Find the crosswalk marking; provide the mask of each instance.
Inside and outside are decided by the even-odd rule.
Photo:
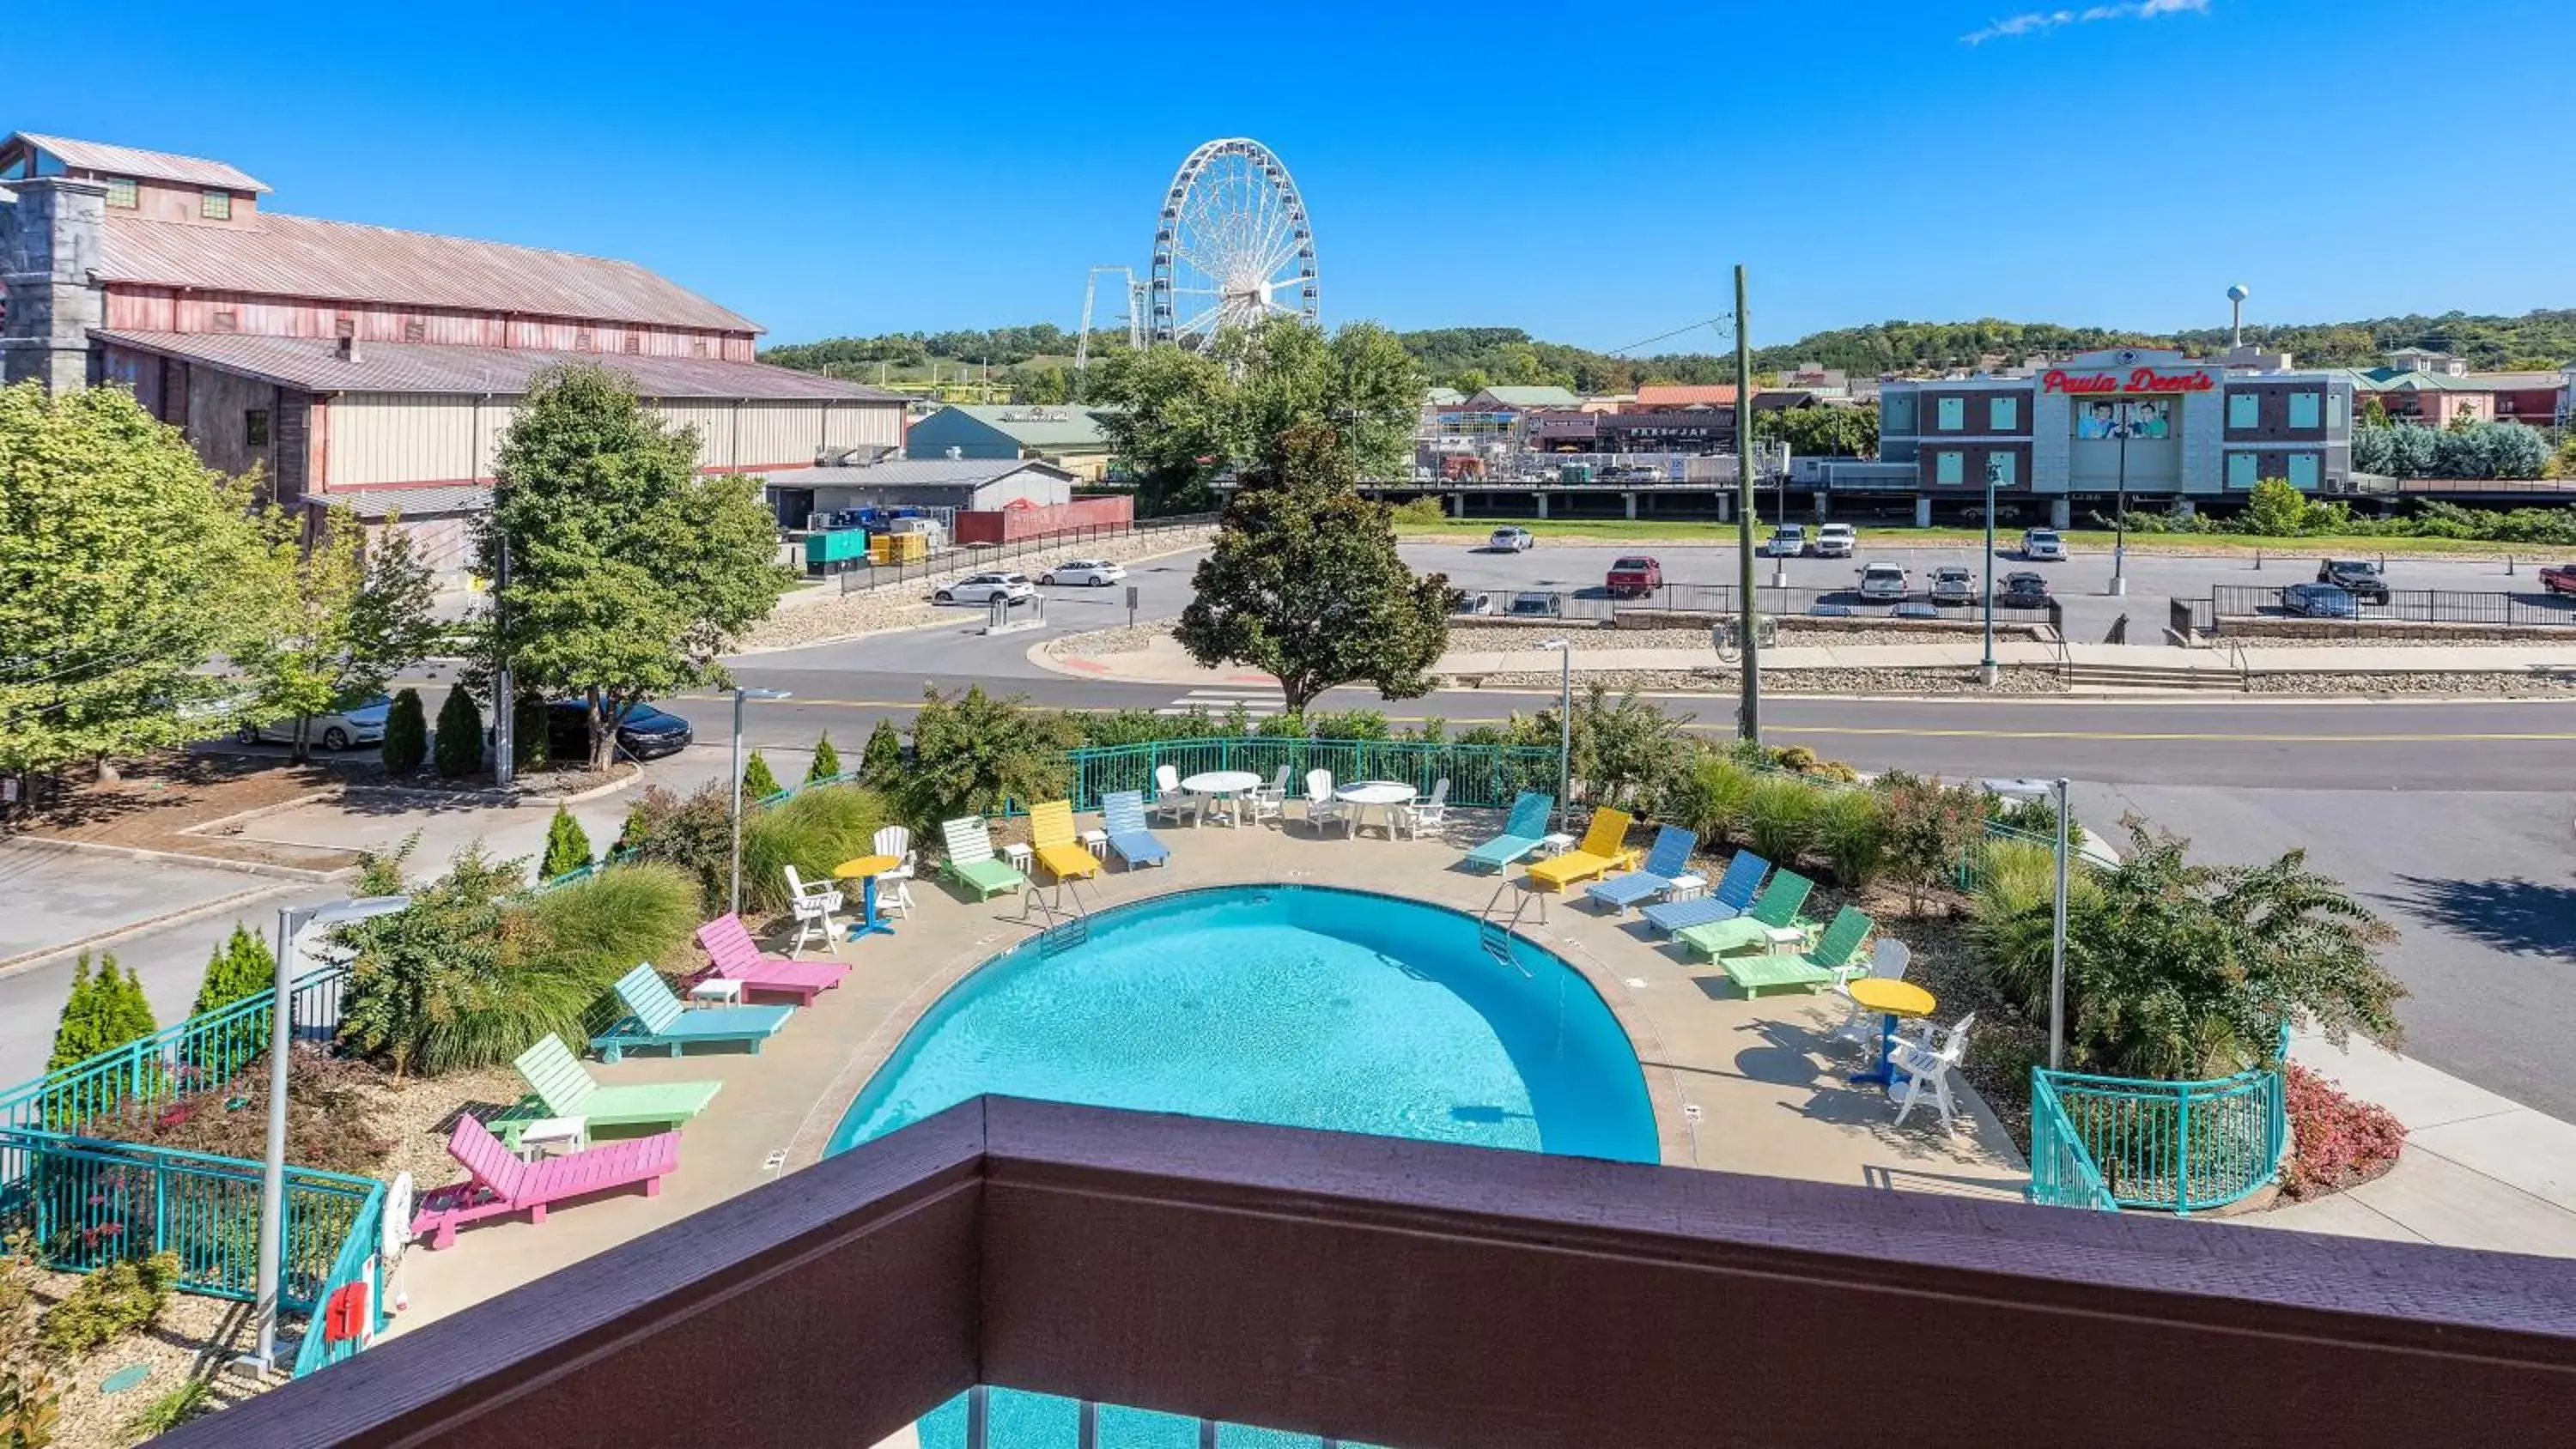
[[[1218,718],[1227,717],[1239,706],[1248,718],[1265,718],[1285,713],[1285,692],[1276,686],[1246,687],[1208,686],[1192,689],[1173,702],[1153,711],[1157,716],[1181,716],[1196,709]]]

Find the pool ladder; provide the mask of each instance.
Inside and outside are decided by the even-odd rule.
[[[1067,880],[1059,884],[1060,902],[1051,904],[1033,882],[1028,888],[1024,901],[1030,918],[1043,918],[1046,923],[1040,927],[1038,941],[1041,958],[1048,958],[1088,941],[1089,913],[1078,896],[1079,880]]]
[[[1483,952],[1499,963],[1519,971],[1526,977],[1532,974],[1517,958],[1514,948],[1516,933],[1523,915],[1535,900],[1538,904],[1538,920],[1545,922],[1545,897],[1525,888],[1506,916],[1502,911],[1502,897],[1517,883],[1508,881],[1500,885],[1477,919],[1479,943]]]

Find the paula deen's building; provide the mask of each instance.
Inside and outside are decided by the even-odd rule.
[[[2124,489],[2134,510],[2242,498],[2261,480],[2280,479],[2308,492],[2348,490],[2353,389],[2348,375],[2260,367],[2148,349],[2113,349],[2076,355],[2060,365],[2021,375],[1887,382],[1881,392],[1881,461],[1915,465],[1918,522],[1982,500],[1990,476],[2000,498],[2048,500],[2051,522],[2068,527],[2078,504],[2088,511],[2108,505]]]

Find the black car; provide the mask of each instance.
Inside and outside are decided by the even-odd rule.
[[[617,731],[617,755],[643,761],[678,752],[693,743],[693,733],[688,721],[639,702],[631,707]],[[581,699],[553,701],[548,707],[547,752],[556,759],[578,758],[588,753],[587,706]]]
[[[2372,561],[2352,559],[2321,560],[2316,579],[2317,583],[2337,586],[2358,601],[2383,606],[2389,603],[2390,591],[2380,566]]]
[[[2000,607],[2014,608],[2045,609],[2050,605],[2049,585],[2045,576],[2034,572],[2014,572],[2006,575],[1996,593],[1996,604]]]

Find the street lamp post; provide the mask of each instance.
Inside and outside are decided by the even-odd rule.
[[[1994,649],[1994,579],[1996,495],[2003,455],[1988,455],[1985,463],[1983,655],[1980,668],[1981,683],[1990,688],[1999,680],[1999,668]]]
[[[781,700],[793,697],[790,691],[737,686],[733,691],[732,773],[729,910],[739,915],[741,900],[741,826],[743,807],[743,708],[745,699]]]
[[[1557,805],[1561,818],[1570,819],[1572,808],[1570,800],[1571,666],[1571,640],[1559,638],[1543,642],[1540,647],[1558,649],[1561,654],[1560,745],[1560,774]]]
[[[2070,845],[2069,779],[2061,777],[2051,780],[2028,778],[1986,780],[1982,783],[1991,793],[2011,799],[2050,798],[2055,810],[2055,862],[2048,1049],[2048,1070],[2056,1071],[2062,1068],[2064,1033],[2064,1003]]]
[[[2125,596],[2126,447],[2132,428],[2135,404],[2124,402],[2117,406],[2117,420],[2114,426],[2117,450],[2114,571],[2108,591],[2111,596]]]
[[[273,984],[268,1116],[256,1254],[256,1341],[251,1353],[233,1361],[233,1370],[264,1378],[277,1366],[276,1329],[280,1308],[284,1225],[284,1186],[293,1008],[292,987],[299,959],[297,941],[308,926],[345,924],[405,909],[411,902],[407,895],[389,895],[281,908],[278,915]]]

